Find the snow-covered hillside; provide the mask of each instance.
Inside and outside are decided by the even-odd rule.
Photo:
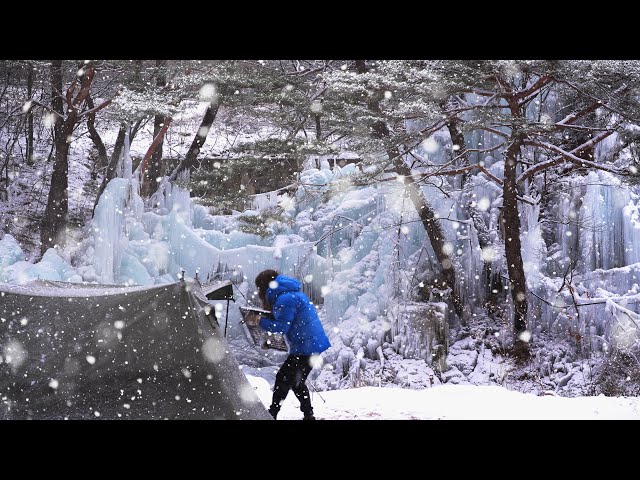
[[[255,202],[262,207],[242,214],[257,215],[277,205],[294,222],[266,238],[238,230],[238,215],[212,217],[205,207],[193,203],[187,191],[164,181],[152,202],[156,208],[146,208],[138,193],[137,176],[112,179],[98,204],[94,218],[88,225],[86,238],[61,253],[50,249],[36,265],[23,260],[23,251],[9,234],[0,241],[0,279],[10,283],[23,283],[37,279],[144,285],[175,281],[182,271],[205,282],[215,277],[232,279],[239,298],[251,296],[255,274],[268,267],[302,279],[305,289],[316,303],[333,345],[310,377],[317,389],[325,390],[374,385],[393,385],[417,389],[446,384],[498,385],[536,393],[551,390],[567,395],[588,394],[605,344],[628,339],[629,330],[616,330],[616,310],[606,310],[607,304],[589,307],[597,319],[591,328],[600,329],[603,342],[592,341],[591,350],[578,354],[569,340],[552,347],[542,341],[563,330],[562,313],[542,302],[541,313],[534,318],[536,340],[532,345],[535,361],[526,367],[515,365],[504,352],[511,327],[508,321],[486,315],[479,307],[480,282],[467,281],[466,298],[475,309],[470,314],[472,328],[453,323],[445,369],[441,374],[432,364],[432,354],[437,342],[433,330],[424,329],[425,322],[451,323],[446,303],[432,297],[427,305],[404,300],[406,291],[425,288],[424,265],[433,254],[425,242],[426,233],[405,201],[400,184],[392,181],[369,187],[351,187],[348,178],[360,170],[354,165],[331,169],[326,164],[323,169],[308,169],[300,174],[302,184],[295,195],[260,194]],[[277,365],[282,359],[273,353],[266,356],[249,348],[239,326],[239,313],[231,308],[229,339],[240,361],[251,367]],[[469,280],[482,272],[470,253],[475,247],[469,224],[447,222],[447,234],[469,239],[460,243],[460,258]],[[582,295],[624,295],[633,282],[634,269],[623,269],[616,283],[597,282],[595,291],[583,283]],[[540,297],[558,303],[554,296],[555,279],[545,276],[546,258],[529,259],[539,273],[530,283]],[[628,191],[624,201],[631,206],[619,214],[623,230],[635,228],[634,194]],[[524,242],[540,242],[539,231],[535,228],[524,233]],[[443,198],[439,205],[440,216],[447,216],[454,202]],[[622,250],[630,262],[635,261],[633,240],[628,240],[630,247]],[[616,242],[613,236],[600,241]],[[594,216],[593,210],[581,215]]]
[[[368,396],[382,396],[385,404],[395,400],[399,387],[412,390],[399,399],[438,406],[469,394],[508,401],[561,406],[559,412],[586,417],[603,407],[585,403],[585,409],[553,398],[532,399],[519,393],[576,397],[598,393],[640,395],[640,363],[631,349],[640,343],[640,186],[626,175],[631,150],[621,132],[625,126],[613,115],[589,133],[611,129],[595,149],[580,151],[606,167],[601,169],[555,161],[548,144],[523,144],[515,207],[526,287],[527,329],[520,337],[529,343],[531,356],[523,362],[513,356],[514,302],[506,253],[510,240],[505,224],[505,153],[510,124],[496,123],[485,129],[473,126],[508,118],[501,94],[457,92],[452,112],[470,129],[460,142],[469,148],[464,169],[453,130],[441,123],[405,155],[410,175],[403,176],[378,158],[390,154],[369,147],[369,132],[349,141],[366,145],[356,164],[330,165],[325,156],[302,150],[293,187],[252,196],[246,210],[228,215],[215,214],[189,194],[186,175],[171,183],[165,176],[152,198],[142,198],[138,172],[132,166],[148,151],[155,130],[150,114],[131,144],[124,149],[120,177],[112,179],[91,213],[102,173],[95,171],[95,149],[83,123],[75,131],[69,156],[69,225],[66,248],[48,249],[41,258],[36,247],[52,169],[45,128],[36,143],[36,163],[8,168],[6,197],[0,201],[0,282],[23,284],[36,280],[132,285],[172,283],[183,274],[206,283],[218,278],[232,280],[237,303],[256,302],[253,280],[260,271],[270,268],[299,279],[315,306],[332,343],[308,379],[318,391],[354,389],[353,394],[331,393],[335,405],[346,404],[345,412],[324,410],[324,418],[365,418],[379,406],[366,403]],[[317,146],[306,131],[283,132],[281,120],[256,120],[269,100],[252,93],[250,102],[237,110],[232,101],[222,107],[199,153],[199,158],[217,156],[243,141],[295,139],[311,151]],[[558,144],[579,145],[586,125],[570,126],[558,93],[529,95],[539,83],[520,78],[517,70],[506,71],[522,89],[522,109],[534,137],[559,131]],[[395,141],[402,144],[436,106],[417,101],[410,81],[393,78],[394,87],[380,92],[381,112],[389,113],[389,126],[399,117]],[[244,337],[237,305],[232,305],[227,319],[219,305],[215,310],[228,326],[227,340],[246,372],[270,381],[284,354],[252,348]],[[163,159],[173,161],[185,157],[209,103],[189,98],[178,103],[164,143]],[[333,98],[321,121],[322,105],[314,103],[318,138],[323,126],[339,129],[354,122],[353,132],[368,132],[371,126],[347,115],[355,105]],[[383,410],[381,418],[457,418],[461,415],[510,415],[513,410],[425,410],[420,406]],[[425,176],[413,192],[429,201],[444,238],[443,248],[434,249],[405,178]],[[453,313],[451,293],[441,275],[443,251],[456,274],[463,314]],[[333,87],[353,94],[385,80],[370,70],[372,84],[352,85],[346,65]],[[122,120],[106,117],[97,125],[109,153],[112,149]],[[422,85],[438,71],[424,68],[425,76],[412,77],[420,97],[441,94]],[[549,162],[558,167],[549,183],[546,173],[523,174]],[[464,116],[476,107],[481,112],[494,108],[497,118]],[[636,415],[629,402],[620,400],[623,410],[610,415]],[[388,64],[403,76],[416,66]],[[276,95],[278,103],[295,88],[288,84]],[[586,109],[601,119],[602,102]],[[265,382],[254,379],[262,397],[267,397]],[[433,171],[462,167],[442,177]],[[18,134],[16,148],[25,148],[24,139]],[[361,412],[349,404],[363,400]]]

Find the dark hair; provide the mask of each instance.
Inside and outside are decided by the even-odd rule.
[[[269,285],[279,274],[277,271],[270,269],[263,271],[256,276],[255,283],[258,289],[258,296],[262,304],[263,308],[267,310],[271,310],[271,306],[268,302],[266,298],[266,292],[269,287]]]

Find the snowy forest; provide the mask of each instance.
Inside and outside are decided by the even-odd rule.
[[[204,395],[191,403],[189,389],[227,384],[214,378],[221,371],[240,382],[237,405],[259,398],[268,407],[275,376],[287,353],[252,345],[238,306],[261,306],[254,279],[268,268],[297,279],[315,308],[332,346],[314,359],[307,382],[319,418],[445,418],[455,396],[489,406],[499,395],[552,402],[583,397],[629,401],[620,416],[639,418],[640,371],[640,61],[526,60],[288,60],[5,60],[0,67],[0,418],[184,418],[212,400]],[[230,285],[234,301],[207,296],[220,285]],[[299,418],[297,400],[290,394],[282,418]],[[183,352],[187,346],[219,370],[208,370]],[[262,419],[249,408],[235,406],[236,415]],[[188,282],[187,295],[171,287]],[[119,386],[111,401],[109,389],[113,379]],[[212,335],[194,348],[193,337]],[[442,403],[444,414],[426,411]],[[401,410],[401,398],[416,406]],[[157,300],[170,293],[177,303]]]

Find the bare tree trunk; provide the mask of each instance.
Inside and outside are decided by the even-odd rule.
[[[91,139],[94,144],[98,153],[98,165],[102,168],[106,167],[108,162],[108,158],[106,148],[100,136],[95,127],[95,113],[92,113],[87,116],[87,128]],[[87,105],[89,109],[93,109],[94,105],[93,101],[90,95],[87,98]]]
[[[480,248],[484,250],[492,245],[489,231],[482,214],[474,205],[473,192],[471,189],[465,187],[469,180],[471,171],[466,171],[461,175],[460,182],[460,188],[462,189],[461,204],[457,206],[457,212],[458,218],[469,219],[473,222]],[[493,309],[497,303],[497,294],[493,293],[495,289],[502,294],[502,286],[500,276],[500,272],[494,272],[492,268],[492,261],[483,261],[483,267],[482,278],[484,279],[487,304],[489,310]],[[459,167],[464,167],[469,166],[469,158],[463,132],[457,120],[455,119],[447,123],[447,127],[453,144],[461,148],[457,151],[453,152],[462,158]],[[486,256],[485,258],[489,258],[492,256]]]
[[[480,212],[476,208],[472,206],[472,199],[469,192],[464,192],[463,196],[466,212],[473,222],[477,233],[479,245],[483,249],[490,245],[490,238],[488,229],[484,220]],[[458,145],[460,149],[457,154],[461,156],[462,161],[460,166],[469,166],[469,161],[464,135],[457,122],[454,120],[447,123],[447,126],[453,145]],[[462,174],[461,181],[461,188],[464,188],[469,179],[470,171],[466,171]]]
[[[66,92],[67,113],[57,120],[55,126],[55,157],[53,171],[47,204],[42,222],[41,235],[41,254],[45,253],[47,249],[57,245],[64,246],[66,241],[66,229],[68,218],[68,157],[73,131],[80,118],[80,111],[89,94],[95,71],[92,65],[83,67],[84,72],[80,80],[76,77]],[[62,92],[62,60],[53,60],[51,67],[51,75],[53,91]],[[53,100],[55,112],[62,112],[62,94],[54,94]],[[77,94],[73,99],[75,87],[81,85]]]
[[[156,179],[165,175],[162,161],[163,149],[163,139],[162,137],[152,156],[146,176],[143,183],[142,194],[146,197],[150,197],[157,189],[158,183]],[[156,60],[156,86],[163,87],[166,85],[166,74],[164,70],[167,62],[166,60]],[[165,119],[163,115],[156,115],[154,119],[154,128],[153,139],[157,138],[164,124]]]
[[[143,81],[142,76],[142,72],[144,60],[136,59],[133,63],[133,79],[134,89],[139,90]]]
[[[518,129],[514,124],[512,134],[512,142],[507,149],[505,155],[503,194],[503,215],[505,252],[510,283],[512,299],[514,306],[514,321],[513,325],[516,341],[520,343],[519,335],[526,330],[526,319],[528,307],[526,283],[521,250],[520,231],[520,218],[518,209],[517,190],[517,158],[521,146]],[[516,100],[510,104],[513,117],[519,117],[519,107]]]
[[[445,248],[446,240],[444,232],[440,223],[435,216],[435,211],[429,203],[423,193],[419,185],[413,179],[411,170],[400,155],[396,148],[387,153],[391,158],[395,158],[394,163],[395,172],[404,177],[404,183],[414,206],[419,214],[420,219],[428,235],[431,245],[442,268],[442,273],[447,286],[451,289],[451,296],[454,309],[459,318],[464,322],[465,318],[463,315],[464,310],[457,287],[455,267],[452,259],[446,252],[449,250]]]
[[[127,125],[121,124],[116,140],[112,154],[107,166],[103,180],[98,190],[94,203],[93,210],[94,212],[100,198],[110,180],[116,177],[118,163],[124,146],[126,132],[127,130]]]
[[[93,211],[94,213],[99,200],[109,181],[116,177],[119,160],[125,144],[126,133],[128,126],[125,124],[121,124],[116,140],[113,151],[108,163],[103,180],[99,188],[94,202]],[[140,129],[145,118],[138,120],[132,127],[130,131],[129,139],[130,145],[135,137],[135,136]]]
[[[57,244],[63,246],[65,241],[63,227],[66,223],[68,212],[68,198],[67,194],[68,182],[68,157],[69,145],[66,139],[63,116],[62,75],[62,60],[53,60],[51,66],[52,108],[59,116],[55,121],[54,132],[55,157],[53,171],[47,204],[41,226],[41,254],[45,253],[47,249]]]
[[[450,289],[454,310],[462,322],[465,322],[464,309],[460,298],[456,280],[455,266],[445,247],[446,239],[441,226],[435,215],[435,211],[424,195],[420,187],[413,178],[411,170],[396,147],[387,149],[387,154],[393,162],[395,171],[404,178],[404,183],[414,206],[427,233],[433,250],[442,268],[442,273],[445,283]],[[373,136],[382,139],[391,136],[385,121],[377,121],[371,126]],[[359,73],[366,73],[366,68],[364,60],[356,60],[356,68]],[[368,106],[371,111],[379,113],[380,109],[377,101],[371,100]]]
[[[202,146],[205,142],[209,131],[216,117],[220,104],[218,100],[214,100],[208,107],[199,128],[189,149],[185,157],[173,171],[170,177],[170,181],[174,181],[180,172],[191,169],[195,164],[198,155]]]
[[[34,161],[33,157],[34,145],[34,135],[33,112],[33,106],[31,105],[27,114],[27,138],[26,159],[27,165],[33,165]],[[27,76],[27,95],[30,100],[32,100],[33,94],[33,66],[27,62],[28,73]]]
[[[166,118],[161,129],[159,131],[154,138],[147,152],[141,161],[139,168],[142,179],[146,178],[146,167],[153,155],[157,150],[157,149],[162,143],[164,137],[172,121],[172,118]],[[142,185],[144,189],[144,181]]]
[[[316,138],[319,142],[321,140],[322,132],[320,115],[316,115],[314,116],[315,120]]]
[[[452,141],[452,146],[458,146],[459,150],[452,149],[455,155],[460,156],[459,166],[469,166],[469,160],[466,151],[467,149],[463,131],[460,127],[458,120],[455,118],[450,121],[446,125]],[[470,175],[470,171],[465,171],[461,176],[461,187],[463,187],[467,182]],[[446,107],[443,103],[442,108]]]

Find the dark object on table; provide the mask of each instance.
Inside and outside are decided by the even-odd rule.
[[[271,312],[255,307],[239,307],[243,318],[241,324],[248,340],[253,344],[263,349],[273,349],[288,352],[288,344],[285,336],[281,334],[276,334],[265,331],[258,324],[260,317],[274,318]]]

